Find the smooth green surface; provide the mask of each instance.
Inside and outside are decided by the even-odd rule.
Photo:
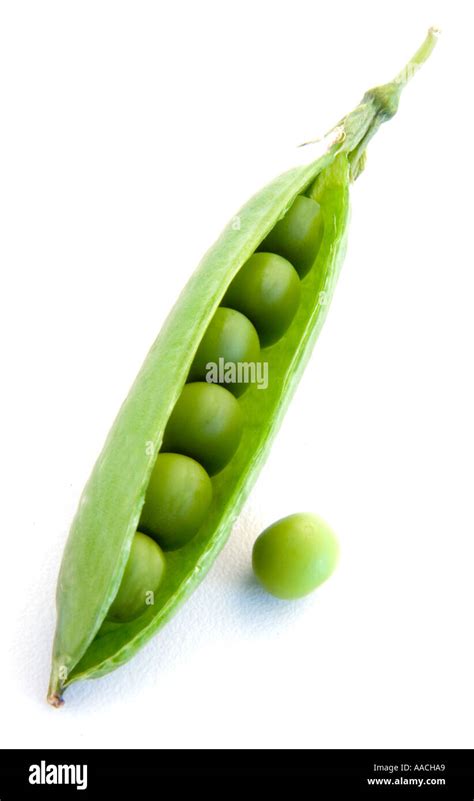
[[[163,439],[163,451],[181,453],[191,457],[200,463],[211,476],[219,472],[228,464],[238,448],[242,436],[243,424],[243,416],[238,400],[227,390],[219,385],[197,382],[185,386],[171,414]]]
[[[118,623],[128,622],[144,614],[154,603],[155,594],[162,580],[165,569],[165,556],[159,546],[153,539],[138,531],[133,538],[130,553],[118,592],[110,608],[107,616],[110,621]]]
[[[276,253],[288,260],[294,266],[301,279],[307,274],[313,265],[322,241],[323,234],[324,220],[320,205],[313,199],[299,195],[285,215],[275,226],[264,240],[259,250]]]
[[[306,596],[328,579],[335,569],[338,560],[339,550],[337,540],[332,530],[321,518],[309,513],[297,513],[278,521],[265,530],[256,541],[253,549],[252,562],[255,575],[266,590],[276,597],[287,600],[297,599]]]
[[[148,486],[139,526],[141,530],[153,537],[164,550],[175,550],[188,543],[197,533],[205,518],[212,500],[212,483],[205,469],[193,459],[185,455],[173,453],[160,453],[157,458]]]
[[[338,124],[326,152],[312,163],[289,171],[258,192],[239,212],[207,254],[185,288],[162,329],[116,419],[82,495],[63,556],[57,591],[57,621],[48,701],[59,707],[64,688],[80,679],[102,676],[128,661],[167,622],[204,577],[228,538],[231,527],[259,472],[324,321],[336,283],[345,250],[349,205],[349,175],[360,175],[365,147],[388,113],[391,98],[396,95],[433,48],[437,36],[431,31],[423,46],[395,81],[365,95],[361,104]],[[267,352],[271,380],[267,391],[259,392],[254,386],[240,400],[247,422],[240,447],[228,468],[213,479],[214,501],[199,534],[185,548],[167,554],[167,568],[152,609],[132,622],[117,626],[103,636],[97,636],[119,587],[138,523],[151,471],[162,442],[164,429],[184,384],[198,346],[232,279],[295,199],[302,192],[319,201],[326,221],[323,240],[315,265],[305,278],[300,307],[286,337]],[[139,318],[140,309],[131,309],[128,324]]]
[[[258,363],[260,356],[260,345],[257,331],[249,319],[239,312],[233,309],[219,307],[216,312],[199,346],[190,371],[189,380],[193,382],[209,380],[212,375],[209,371],[209,365],[217,365],[220,369],[220,361],[231,368],[222,371],[223,382],[219,381],[227,389],[233,393],[236,397],[240,397],[249,387],[249,383],[239,380],[238,364]],[[241,371],[242,377],[246,375]]]
[[[297,272],[287,260],[277,254],[260,252],[254,254],[245,264],[234,279],[224,298],[224,304],[240,311],[252,321],[258,333],[263,348],[273,344],[283,337],[295,317],[301,298],[301,286]]]

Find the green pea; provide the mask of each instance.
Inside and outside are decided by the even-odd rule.
[[[200,344],[190,371],[189,380],[194,381],[212,380],[212,375],[209,371],[208,365],[217,366],[223,378],[225,385],[236,397],[240,397],[251,385],[245,381],[245,374],[241,365],[249,365],[257,363],[260,357],[260,345],[257,331],[249,319],[234,309],[219,307],[216,312]],[[217,383],[222,383],[220,374]]]
[[[182,453],[200,462],[211,476],[216,474],[226,466],[236,451],[241,439],[243,424],[242,412],[238,401],[228,390],[216,384],[202,382],[186,384],[169,419],[164,435],[162,451]]]
[[[187,544],[197,533],[208,511],[212,498],[212,483],[204,468],[192,458],[181,454],[171,453],[159,453],[149,483],[140,522],[140,528],[155,539],[164,550],[175,550]]]
[[[301,195],[296,197],[295,201],[285,215],[274,227],[260,245],[259,250],[278,253],[292,263],[301,278],[307,274],[313,265],[320,247],[324,230],[324,222],[320,205],[313,199]]]
[[[321,518],[309,513],[298,513],[282,519],[267,528],[256,540],[253,550],[253,568],[256,576],[267,591],[280,599],[295,599],[306,596],[332,575],[337,563],[339,550],[336,538],[332,530]]]
[[[285,333],[289,327],[299,306],[301,290],[298,275],[289,261],[278,255],[271,253],[255,253],[242,267],[230,285],[224,298],[224,305],[237,309],[248,317],[256,327],[262,346],[266,347],[278,341]]]
[[[165,557],[159,545],[152,539],[141,532],[137,532],[133,539],[129,557],[118,592],[108,612],[107,618],[114,622],[123,623],[137,618],[153,605],[154,595],[160,584],[165,570]]]

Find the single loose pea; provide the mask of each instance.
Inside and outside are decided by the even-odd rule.
[[[230,285],[224,298],[224,305],[237,309],[249,318],[257,330],[262,346],[266,347],[278,341],[285,333],[289,327],[299,306],[301,290],[298,274],[289,261],[275,253],[254,253],[242,267]]]
[[[301,278],[307,274],[313,265],[320,247],[324,230],[324,221],[320,205],[313,199],[301,195],[296,197],[293,204],[284,216],[274,227],[260,245],[259,250],[278,253],[292,263]]]
[[[159,453],[148,486],[140,522],[140,528],[155,539],[164,550],[175,550],[185,545],[196,535],[208,511],[212,498],[212,483],[204,468],[192,458],[181,454],[171,453]]]
[[[336,567],[339,551],[337,540],[332,530],[321,518],[309,513],[298,513],[282,519],[270,526],[259,536],[254,545],[252,558],[254,573],[266,590],[280,599],[295,599],[305,596],[314,590],[330,576]]]
[[[190,381],[213,381],[213,373],[217,373],[218,379],[215,383],[221,383],[238,398],[251,386],[245,378],[252,374],[246,371],[245,366],[256,364],[260,357],[260,344],[257,332],[254,326],[247,317],[234,309],[219,307],[216,312],[198,348],[191,368],[189,377]]]
[[[137,532],[133,539],[129,557],[118,592],[110,608],[107,616],[108,620],[119,623],[123,623],[135,619],[147,611],[154,603],[154,594],[160,585],[165,569],[165,557],[159,545],[152,539],[141,532]]]
[[[216,474],[226,466],[236,451],[241,439],[243,424],[243,415],[238,401],[228,390],[216,384],[209,384],[204,381],[186,384],[172,412],[165,431],[162,451],[182,453],[201,463],[210,475]]]

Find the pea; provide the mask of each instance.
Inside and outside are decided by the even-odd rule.
[[[298,275],[293,266],[284,258],[272,253],[256,253],[245,263],[232,282],[224,298],[224,304],[240,311],[250,319],[257,329],[262,346],[266,347],[278,341],[285,333],[289,327],[299,306],[301,290]]]
[[[324,521],[315,515],[306,513],[298,513],[282,519],[270,526],[259,536],[254,545],[252,558],[254,573],[267,591],[280,599],[295,599],[305,596],[314,590],[330,576],[336,567],[339,549],[334,533]]]
[[[216,312],[199,346],[190,371],[190,381],[198,381],[209,380],[208,365],[220,365],[223,361],[225,386],[238,398],[249,388],[249,383],[244,381],[245,374],[239,371],[239,365],[257,363],[260,356],[260,344],[257,332],[250,320],[238,311],[229,308],[219,307]],[[231,379],[225,380],[227,376]]]
[[[159,453],[149,483],[140,522],[140,528],[155,539],[164,550],[175,550],[187,544],[197,533],[208,511],[212,498],[212,483],[204,468],[191,457],[174,453]]]
[[[320,205],[315,200],[299,194],[285,215],[273,228],[260,245],[259,250],[278,253],[292,263],[301,278],[305,276],[311,268],[321,245],[324,229],[324,223]]]
[[[165,557],[159,545],[152,539],[141,532],[137,532],[133,539],[129,557],[118,592],[109,610],[107,617],[110,621],[122,623],[135,619],[144,613],[153,603],[153,596],[161,582],[165,568]]]
[[[163,451],[181,453],[199,461],[211,476],[216,474],[226,466],[236,451],[241,439],[243,423],[242,412],[238,401],[228,390],[218,385],[199,382],[186,384],[173,410],[164,433]]]

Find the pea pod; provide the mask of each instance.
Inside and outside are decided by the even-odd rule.
[[[160,629],[197,586],[220,551],[260,469],[324,321],[345,252],[349,212],[349,185],[365,165],[365,147],[382,122],[395,114],[401,90],[418,67],[427,59],[436,41],[436,32],[432,29],[420,49],[394,82],[367,92],[360,105],[327,136],[325,153],[312,163],[288,171],[261,190],[240,211],[206,255],[187,284],[152,347],[116,419],[82,495],[65,550],[58,583],[57,598],[58,617],[48,701],[59,707],[65,687],[80,679],[100,677],[126,662]],[[323,219],[323,234],[313,265],[305,265],[298,310],[284,337],[261,353],[268,365],[269,382],[265,392],[253,385],[239,400],[244,422],[241,444],[227,466],[212,478],[212,502],[198,534],[180,549],[166,553],[166,568],[152,605],[140,616],[119,625],[106,619],[122,581],[133,540],[139,524],[147,487],[168,422],[184,387],[201,341],[235,277],[300,194],[319,202]]]

